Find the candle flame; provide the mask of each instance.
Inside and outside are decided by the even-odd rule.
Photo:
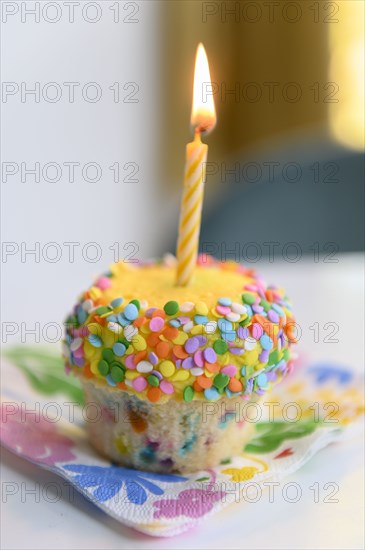
[[[215,106],[213,96],[213,88],[210,75],[208,60],[203,44],[199,43],[197,50],[196,57],[194,78],[193,101],[191,117],[191,123],[197,132],[203,132],[207,133],[213,130],[216,123],[216,117]]]

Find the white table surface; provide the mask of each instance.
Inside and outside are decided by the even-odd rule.
[[[16,457],[7,451],[2,451],[1,487],[13,482],[18,489],[13,496],[2,494],[1,519],[1,549],[120,549],[290,549],[355,549],[364,547],[364,454],[363,437],[358,436],[342,443],[332,445],[319,453],[297,473],[285,479],[282,485],[290,481],[299,483],[303,495],[297,503],[285,502],[279,486],[273,502],[269,502],[269,493],[264,493],[258,502],[235,504],[208,519],[197,528],[177,537],[165,539],[148,537],[123,526],[103,513],[77,493],[71,493],[66,485],[52,503],[52,482],[62,485],[59,478]],[[268,280],[282,284],[294,301],[296,315],[303,332],[299,349],[312,360],[329,361],[349,366],[360,372],[364,370],[364,297],[363,293],[364,265],[362,254],[338,255],[339,263],[314,262],[312,258],[295,263],[262,263],[255,265]],[[338,324],[337,342],[325,342],[324,337],[330,333],[322,328],[329,322]],[[337,484],[338,491],[334,498],[339,502],[324,502],[324,497],[329,495],[331,487],[324,488],[326,483]],[[316,322],[321,326],[319,342],[314,342],[314,332],[308,328]],[[315,483],[319,484],[319,502],[314,502],[314,491],[309,488]],[[48,492],[48,498],[41,497],[44,487]],[[40,498],[30,493],[33,488]]]

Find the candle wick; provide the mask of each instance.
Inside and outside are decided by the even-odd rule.
[[[196,127],[194,131],[194,140],[196,141],[200,141],[201,139],[201,133],[205,130],[200,127]]]

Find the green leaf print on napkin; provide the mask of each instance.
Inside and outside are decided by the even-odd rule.
[[[245,447],[244,451],[251,453],[264,453],[274,451],[287,439],[296,439],[307,435],[315,431],[316,427],[320,427],[319,423],[312,420],[308,421],[290,422],[281,421],[277,422],[261,422],[256,425],[256,435]]]
[[[32,347],[22,346],[16,346],[4,351],[4,356],[23,372],[33,389],[45,395],[51,395],[61,393],[67,396],[76,402],[82,404],[84,400],[82,391],[74,377],[67,377],[64,370],[64,364],[61,356],[56,355],[45,349],[40,350]]]

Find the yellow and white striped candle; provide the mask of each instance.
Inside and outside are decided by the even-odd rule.
[[[177,285],[186,286],[191,282],[197,259],[205,178],[208,146],[202,142],[200,136],[202,131],[206,133],[212,130],[215,125],[216,119],[208,61],[203,45],[199,44],[197,51],[194,78],[194,92],[191,122],[195,129],[195,137],[193,142],[189,143],[186,148],[186,158],[183,196],[181,206],[179,230],[177,248]]]
[[[184,181],[184,188],[181,208],[179,230],[177,249],[177,284],[181,286],[187,285],[191,280],[197,260],[203,198],[208,146],[202,143],[200,137],[200,133],[196,132],[194,141],[188,144],[186,148],[186,159]]]

